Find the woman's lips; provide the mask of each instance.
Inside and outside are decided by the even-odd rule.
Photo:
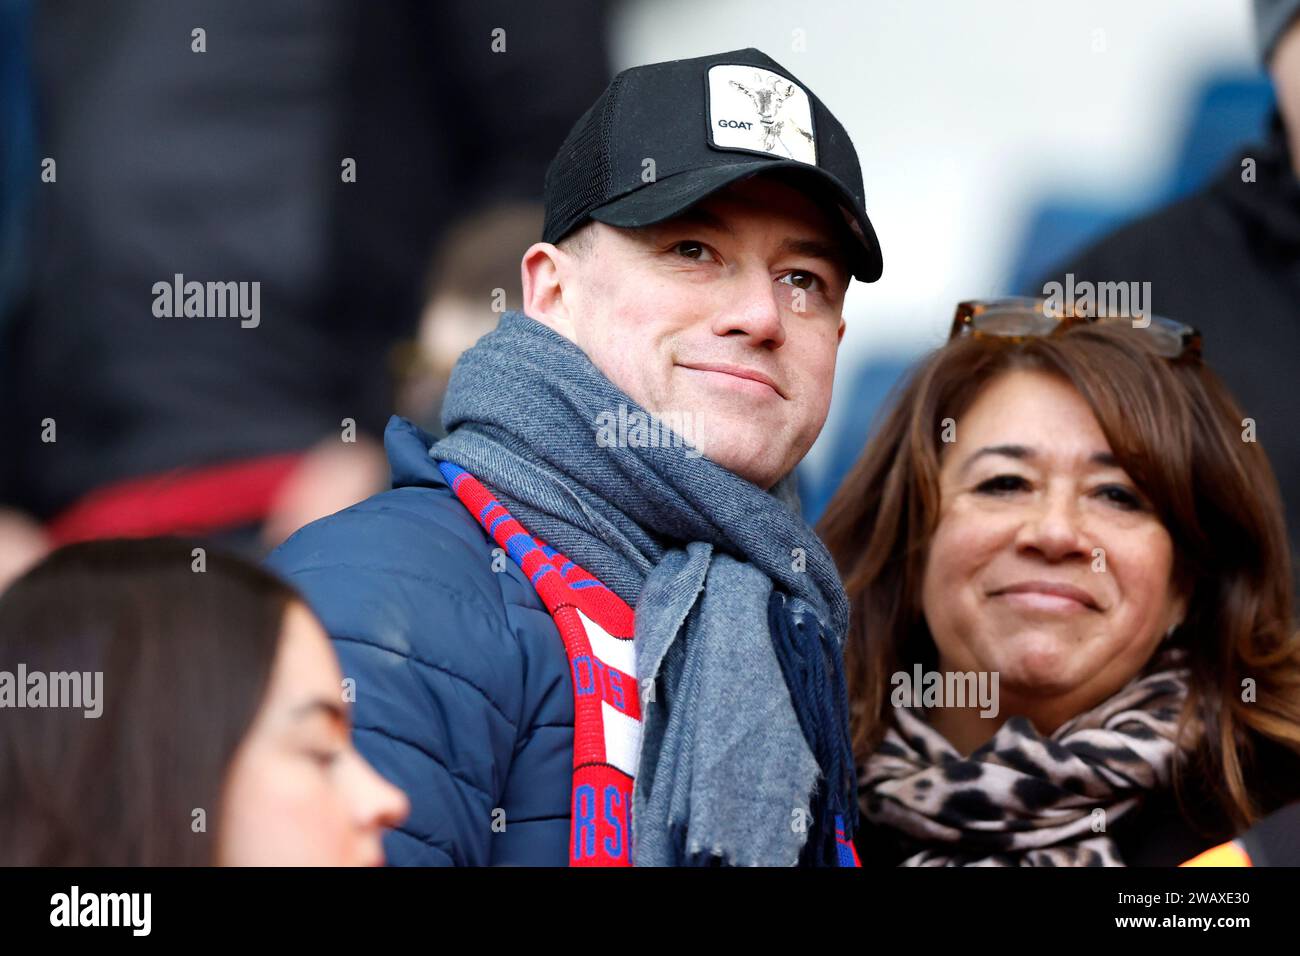
[[[1057,582],[1037,581],[1024,581],[990,591],[989,597],[1001,599],[1015,606],[1034,610],[1069,613],[1101,610],[1099,602],[1088,592],[1072,585]]]
[[[693,371],[709,374],[719,384],[737,388],[756,395],[773,395],[785,398],[784,394],[772,379],[762,372],[742,366],[725,363],[709,363],[689,364],[679,363],[681,367]]]

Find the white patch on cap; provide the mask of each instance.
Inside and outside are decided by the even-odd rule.
[[[816,165],[817,160],[810,99],[807,92],[796,83],[771,71],[751,66],[727,64],[714,66],[708,70],[709,96],[709,128],[713,145],[721,148],[747,150]]]

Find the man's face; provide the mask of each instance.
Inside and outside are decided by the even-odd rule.
[[[640,405],[671,422],[688,416],[698,450],[717,463],[767,490],[801,461],[822,428],[829,408],[837,348],[844,329],[842,310],[849,273],[837,235],[823,210],[789,184],[759,175],[715,193],[673,220],[633,231],[592,222],[590,248],[573,260],[575,272],[563,292],[572,337],[603,373]]]

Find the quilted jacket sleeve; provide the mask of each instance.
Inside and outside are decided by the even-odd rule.
[[[300,530],[274,553],[268,563],[303,593],[333,638],[345,680],[355,680],[354,723],[356,745],[379,773],[403,789],[411,799],[411,817],[384,839],[390,865],[483,865],[496,862],[563,863],[572,739],[572,708],[562,650],[549,617],[533,596],[534,607],[513,607],[502,595],[520,582],[504,582],[492,568],[490,548],[477,525],[453,498],[428,488],[401,488],[375,497]]]

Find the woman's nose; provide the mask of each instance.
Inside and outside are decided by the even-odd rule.
[[[359,773],[354,792],[354,816],[363,827],[393,828],[399,825],[409,816],[410,802],[405,793],[380,775],[363,759],[359,759]]]
[[[1026,516],[1017,536],[1017,547],[1034,551],[1051,561],[1087,555],[1084,536],[1076,501],[1072,495],[1058,494],[1049,494],[1040,499]]]

